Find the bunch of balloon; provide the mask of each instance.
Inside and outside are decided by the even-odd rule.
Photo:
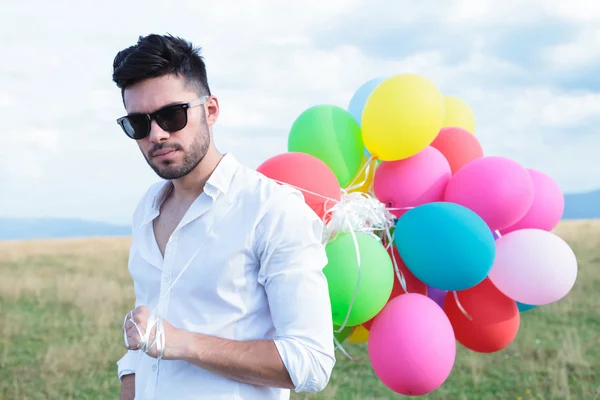
[[[329,284],[335,345],[345,353],[342,343],[366,343],[372,368],[383,384],[402,395],[425,395],[439,388],[448,379],[455,362],[457,343],[475,352],[490,353],[507,348],[519,332],[521,312],[558,301],[568,295],[577,277],[577,260],[570,246],[552,231],[564,213],[563,192],[550,176],[505,157],[486,155],[477,137],[474,113],[463,99],[442,93],[431,81],[417,74],[408,73],[370,79],[356,90],[346,109],[335,105],[316,105],[300,113],[290,128],[287,153],[270,158],[258,170],[283,184],[290,184],[303,192],[307,203],[324,222],[324,243],[329,262],[324,271]]]
[[[389,207],[398,219],[394,228],[394,244],[403,263],[415,278],[426,285],[428,294],[421,297],[415,291],[393,298],[370,323],[369,352],[373,368],[384,384],[403,394],[425,394],[440,386],[450,373],[455,355],[452,340],[473,351],[489,353],[505,349],[516,337],[520,324],[520,312],[560,300],[570,292],[576,280],[577,262],[575,255],[566,242],[551,232],[561,218],[564,206],[563,194],[558,186],[547,174],[528,168],[506,157],[486,156],[475,134],[474,114],[461,99],[441,94],[429,80],[413,74],[401,74],[378,83],[367,99],[362,114],[362,135],[368,153],[382,161],[374,175],[373,186],[375,196]],[[396,322],[409,319],[409,298],[421,300],[420,305],[435,303],[444,315],[438,314],[440,329],[423,332],[409,324]],[[442,343],[435,354],[429,354],[430,343]],[[423,348],[414,345],[416,339],[407,339],[406,334],[423,341]],[[408,364],[412,366],[409,372],[401,369]],[[439,362],[438,353],[446,357]],[[414,382],[421,382],[422,386],[416,388]],[[437,363],[434,374],[431,365]],[[416,371],[421,371],[422,376],[415,376]],[[452,329],[442,329],[449,324]]]

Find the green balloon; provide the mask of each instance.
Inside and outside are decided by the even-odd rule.
[[[340,326],[335,326],[333,327],[334,331],[334,336],[340,344],[344,342],[350,335],[351,334],[354,327],[346,326],[342,330],[341,332],[336,332],[339,330]],[[335,346],[335,341],[334,344]]]
[[[314,156],[328,165],[338,179],[340,186],[344,187],[348,185],[359,171],[363,160],[364,146],[361,130],[359,125],[349,112],[337,106],[331,105],[318,105],[305,110],[294,122],[288,135],[288,151],[306,153]]]
[[[395,275],[391,258],[382,243],[376,238],[364,232],[355,232],[360,254],[360,280],[358,292],[354,301],[346,326],[355,326],[367,322],[380,312],[386,304],[391,294]],[[345,319],[355,292],[359,275],[356,248],[352,233],[341,233],[334,240],[327,244],[326,249],[328,263],[324,269],[324,273],[328,281],[333,321],[335,325],[341,326]]]

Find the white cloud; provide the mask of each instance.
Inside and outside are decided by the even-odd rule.
[[[215,138],[221,150],[234,152],[242,162],[254,167],[267,158],[287,150],[287,133],[295,118],[309,106],[325,103],[346,107],[354,91],[369,78],[415,71],[433,81],[442,92],[459,96],[472,105],[477,121],[477,133],[487,153],[509,156],[528,166],[539,168],[553,175],[565,190],[586,189],[600,178],[593,165],[600,142],[593,120],[600,111],[600,94],[566,92],[538,79],[543,72],[556,70],[575,74],[578,68],[598,65],[600,44],[594,23],[600,19],[597,3],[593,0],[585,13],[577,2],[545,1],[457,1],[434,4],[412,0],[394,2],[357,0],[342,2],[323,2],[316,0],[281,2],[262,0],[251,2],[146,1],[137,3],[112,1],[82,5],[65,1],[43,2],[39,0],[31,4],[13,2],[0,17],[0,35],[6,38],[6,51],[20,62],[0,64],[2,114],[10,115],[0,135],[5,144],[0,149],[0,169],[12,171],[0,177],[2,188],[15,196],[0,198],[2,213],[21,215],[57,215],[126,221],[146,186],[158,179],[145,162],[136,145],[122,133],[114,120],[124,113],[119,91],[111,81],[112,61],[117,51],[134,43],[140,34],[169,32],[188,39],[202,47],[207,62],[210,84],[221,103],[221,118],[215,129]],[[434,26],[441,37],[459,34],[468,39],[463,57],[449,62],[442,44],[376,56],[355,42],[333,47],[323,45],[334,31],[357,32],[366,36],[409,25],[415,27],[414,36],[399,37],[394,52]],[[494,46],[496,38],[511,34],[516,27],[542,26],[545,17],[570,23],[580,33],[551,47],[536,49],[547,61],[543,71],[501,57]],[[520,78],[505,85],[502,80]]]
[[[13,100],[12,96],[7,93],[0,93],[0,108],[7,107],[7,108],[12,106],[15,105],[14,98]]]
[[[3,171],[4,178],[18,180],[24,179],[31,180],[37,180],[43,178],[45,169],[50,160],[59,150],[60,135],[56,130],[44,129],[26,129],[9,131],[3,134],[3,142],[0,148],[0,171]],[[8,190],[9,196],[12,191]]]
[[[452,23],[459,24],[465,23],[478,25],[497,24],[508,26],[513,26],[517,23],[522,22],[529,22],[536,14],[539,9],[535,4],[540,2],[525,2],[518,0],[505,0],[501,2],[490,0],[479,0],[475,1],[469,0],[458,0],[448,9],[447,20]]]
[[[546,60],[553,69],[557,69],[562,71],[590,66],[600,62],[600,29],[597,25],[583,30],[576,36],[574,40],[565,42],[549,48],[543,53]]]
[[[589,119],[596,119],[596,122],[600,117],[600,93],[566,94],[554,93],[544,90],[542,94],[546,101],[541,104],[540,122],[545,126],[558,127],[568,127],[588,122]]]
[[[596,0],[576,0],[572,1],[556,0],[546,0],[541,2],[542,9],[544,14],[556,17],[576,23],[596,23],[600,22],[600,3]]]

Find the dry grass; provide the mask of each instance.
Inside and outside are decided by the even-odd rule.
[[[122,316],[133,304],[132,284],[126,267],[130,238],[100,238],[95,239],[0,242],[0,377],[0,399],[104,399],[119,398],[115,363],[123,352],[120,328]],[[452,374],[441,388],[425,398],[457,400],[466,399],[593,399],[600,391],[600,307],[598,295],[600,288],[600,221],[562,222],[555,231],[570,244],[578,257],[580,269],[577,282],[570,295],[560,302],[523,313],[519,336],[506,350],[492,354],[477,354],[460,347]],[[399,398],[378,381],[370,367],[365,345],[348,345],[347,349],[355,356],[366,361],[354,363],[340,354],[331,383],[324,392],[317,394],[292,394],[292,399],[376,399]]]

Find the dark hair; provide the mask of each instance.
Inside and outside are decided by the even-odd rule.
[[[207,79],[206,67],[200,52],[200,48],[194,47],[189,41],[170,35],[163,35],[151,34],[146,36],[140,36],[136,44],[121,51],[116,55],[113,64],[113,80],[123,93],[127,87],[140,81],[169,74],[174,74],[183,76],[188,86],[193,88],[201,95],[211,95]]]

